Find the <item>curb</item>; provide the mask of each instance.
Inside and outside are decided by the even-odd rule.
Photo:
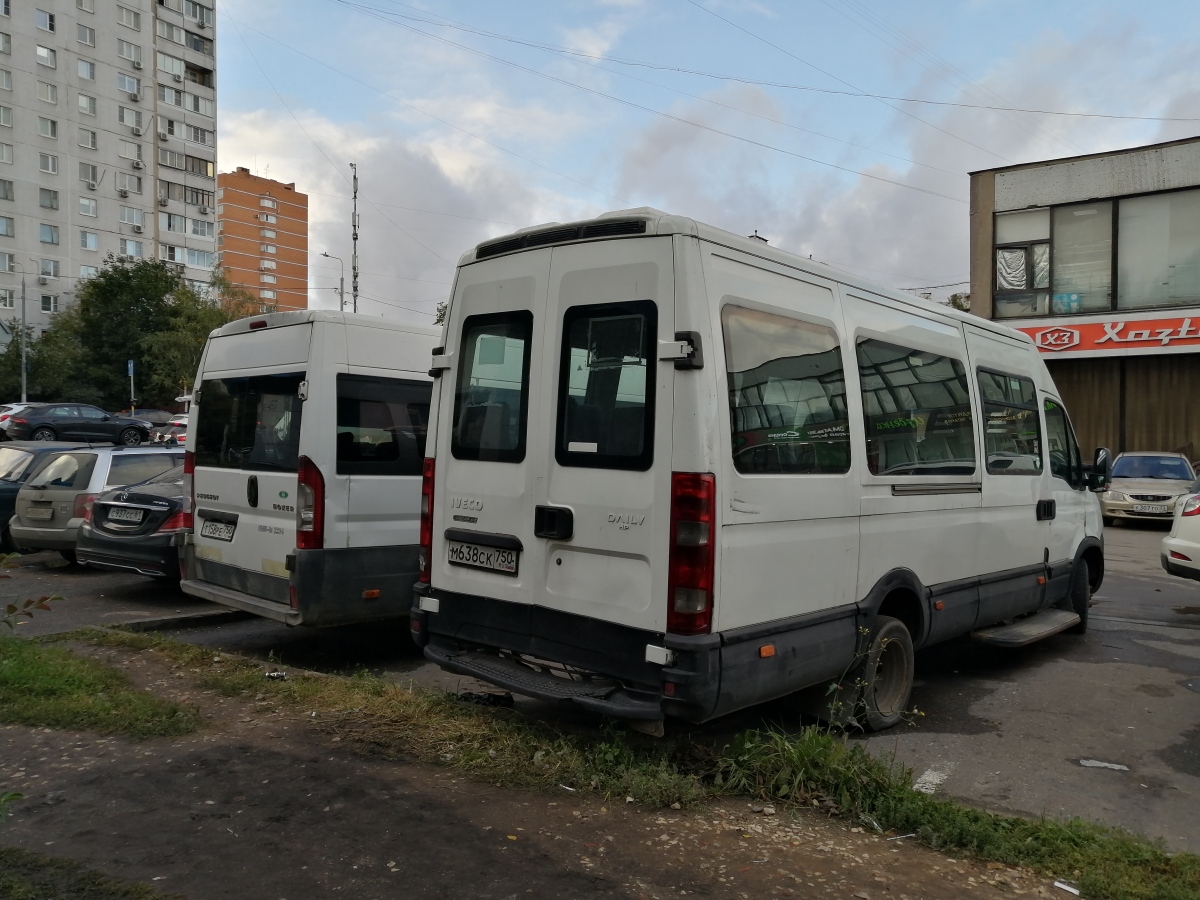
[[[255,618],[254,614],[240,610],[221,610],[212,612],[193,613],[138,620],[123,623],[119,626],[119,630],[138,632],[160,631],[181,627],[193,627],[209,625],[220,625]]]

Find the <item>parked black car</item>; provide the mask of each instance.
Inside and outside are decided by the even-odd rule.
[[[137,419],[149,422],[154,426],[159,426],[167,424],[175,414],[165,410],[154,408],[144,408],[138,407],[132,413],[129,409],[122,410],[116,414],[124,417]]]
[[[6,442],[0,449],[0,544],[5,552],[15,552],[19,549],[11,537],[9,523],[14,514],[17,495],[26,481],[54,452],[73,449],[81,445],[72,443],[44,441],[32,442]]]
[[[10,420],[8,434],[11,439],[44,441],[65,440],[136,445],[147,441],[152,424],[146,420],[113,415],[97,407],[86,404],[67,403],[63,404],[44,404],[24,410]]]
[[[176,539],[178,534],[186,530],[183,466],[177,466],[144,482],[108,491],[98,496],[80,528],[75,551],[77,561],[98,567],[135,571],[146,576],[178,580],[180,576]]]

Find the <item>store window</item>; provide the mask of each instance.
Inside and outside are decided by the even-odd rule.
[[[1049,308],[1050,268],[1050,209],[1043,208],[996,215],[995,221],[995,253],[994,314],[996,318],[1045,315]]]
[[[1139,309],[1200,304],[1200,189],[1127,198],[1119,200],[1118,223],[1118,309]]]

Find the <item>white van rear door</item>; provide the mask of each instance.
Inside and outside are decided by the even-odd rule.
[[[548,478],[538,484],[536,507],[525,512],[535,518],[535,540],[544,551],[540,593],[534,600],[548,608],[653,631],[666,627],[671,458],[673,363],[659,360],[659,343],[673,340],[675,291],[671,238],[660,237],[564,246],[553,249],[543,356],[548,397],[531,439],[545,447]]]
[[[196,421],[190,445],[195,455],[195,552],[199,558],[249,571],[287,578],[286,558],[295,548],[297,476],[304,403],[299,395],[307,377],[311,324],[212,338],[206,355],[199,400],[191,412]]]

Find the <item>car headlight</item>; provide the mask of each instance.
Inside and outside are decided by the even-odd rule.
[[[1112,491],[1103,492],[1102,499],[1114,502],[1124,502],[1128,499],[1126,495],[1120,492]]]

